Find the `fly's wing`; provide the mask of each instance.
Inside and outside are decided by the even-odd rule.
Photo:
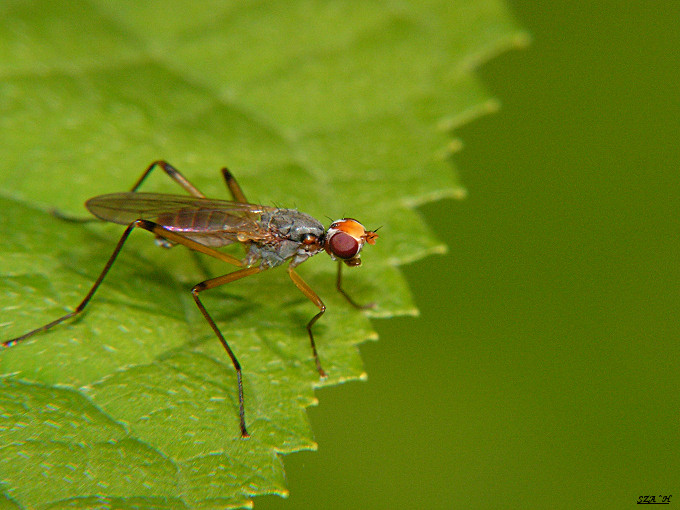
[[[262,213],[274,209],[266,206],[186,196],[151,193],[126,192],[97,196],[87,201],[85,205],[93,215],[105,221],[127,225],[139,219],[151,220],[169,230],[184,234],[197,240],[211,236],[217,236],[226,241],[253,241],[266,239],[269,234],[257,221]]]

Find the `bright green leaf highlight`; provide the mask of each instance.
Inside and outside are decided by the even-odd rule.
[[[319,382],[303,326],[316,311],[279,269],[204,294],[205,302],[243,364],[249,440],[239,438],[235,374],[226,355],[195,306],[188,290],[197,281],[231,270],[216,262],[192,257],[185,249],[158,250],[146,232],[134,233],[85,315],[0,354],[0,506],[10,508],[215,508],[248,506],[251,495],[287,492],[279,454],[316,448],[303,408],[315,403],[314,388],[364,376],[357,345],[375,337],[368,318],[417,313],[397,266],[445,249],[411,207],[429,200],[463,193],[451,172],[452,128],[493,106],[472,71],[477,64],[522,39],[500,1],[362,2],[102,2],[7,1],[0,4],[0,288],[0,339],[9,339],[66,313],[82,299],[104,265],[123,229],[113,225],[67,223],[47,214],[52,206],[70,214],[83,214],[81,203],[89,196],[128,189],[150,161],[167,158],[209,196],[227,197],[217,169],[228,164],[251,201],[295,206],[318,218],[354,216],[371,228],[383,225],[377,245],[365,248],[363,268],[345,271],[347,289],[360,301],[378,304],[366,314],[352,310],[334,290],[334,264],[321,254],[299,270],[329,307],[314,330],[329,381]],[[161,173],[151,176],[146,190],[182,192]]]

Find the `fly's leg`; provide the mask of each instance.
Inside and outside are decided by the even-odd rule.
[[[5,348],[12,347],[24,340],[38,333],[44,332],[65,321],[82,313],[98,289],[116,260],[131,232],[136,228],[141,228],[177,244],[181,244],[192,250],[217,258],[225,262],[240,267],[244,266],[241,261],[232,256],[218,251],[175,233],[167,230],[155,223],[147,220],[136,220],[128,226],[121,237],[103,269],[85,297],[75,309],[59,318],[20,336],[9,340],[3,341],[0,345]],[[262,270],[259,267],[241,269],[227,275],[206,281],[197,285],[192,289],[192,293],[199,308],[215,332],[231,359],[237,374],[239,398],[239,408],[241,433],[243,437],[249,437],[245,425],[241,367],[233,352],[202,304],[197,296],[199,292],[254,274]]]
[[[106,276],[115,261],[125,242],[132,231],[136,226],[136,222],[129,225],[121,237],[117,245],[101,273],[85,297],[73,311],[57,319],[18,337],[8,340],[2,342],[2,347],[11,347],[24,340],[38,333],[48,330],[66,320],[72,317],[79,315],[85,308]]]
[[[229,169],[225,167],[221,170],[226,184],[232,196],[234,201],[240,203],[248,203],[248,202],[240,186],[237,182],[232,173],[228,170]]]
[[[199,190],[178,170],[165,160],[157,160],[150,164],[131,188],[130,192],[136,192],[154,169],[159,167],[172,179],[191,195],[200,198],[206,198],[204,194]],[[241,203],[248,203],[243,191],[230,171],[225,166],[222,170],[223,177],[234,201]],[[55,209],[50,211],[52,215],[62,220],[77,223],[99,222],[101,220],[97,218],[86,217],[82,218],[65,214]],[[158,237],[156,242],[163,247],[171,247],[171,245],[166,243],[162,238]]]
[[[199,293],[237,280],[257,273],[263,270],[260,266],[241,269],[231,273],[202,282],[193,287],[192,294],[197,306],[221,343],[229,356],[236,371],[237,377],[240,422],[241,434],[243,438],[250,437],[246,427],[245,417],[243,387],[241,366],[235,355],[221,332],[199,298]]]
[[[144,172],[132,188],[131,191],[135,193],[155,167],[160,167],[170,177],[174,180],[184,189],[193,196],[205,199],[205,195],[198,190],[180,171],[164,160],[159,160],[153,162]],[[234,201],[240,203],[248,203],[244,193],[231,172],[225,166],[221,171],[226,184],[231,194]]]
[[[200,192],[180,171],[164,160],[158,160],[149,165],[142,175],[137,181],[130,191],[135,193],[148,176],[156,167],[160,167],[164,172],[190,194],[196,197],[205,198],[205,195]],[[234,201],[241,203],[248,203],[243,192],[236,180],[228,169],[225,166],[222,170],[223,177]],[[161,247],[168,248],[172,247],[172,243],[168,243],[165,239],[157,236],[156,241]]]
[[[326,307],[322,300],[319,297],[299,275],[295,272],[293,268],[289,266],[288,271],[290,277],[293,282],[302,293],[319,308],[320,311],[308,322],[306,328],[308,333],[313,354],[317,370],[321,378],[325,379],[327,374],[322,367],[317,351],[312,329],[312,327],[319,318],[324,314]]]
[[[246,268],[227,275],[205,281],[195,286],[192,290],[192,294],[199,309],[208,322],[228,354],[237,373],[239,404],[240,425],[242,437],[249,437],[245,423],[245,418],[243,392],[241,366],[230,347],[203,305],[199,298],[198,293],[211,288],[228,283],[260,271],[260,268]],[[156,167],[160,167],[164,172],[190,194],[196,197],[205,198],[205,195],[201,192],[178,170],[166,161],[159,160],[152,163],[144,172],[132,188],[132,192],[136,192],[148,176]],[[223,168],[222,172],[228,187],[235,201],[246,203],[245,197],[240,187],[227,168]],[[162,235],[156,235],[156,243],[163,247],[169,248],[179,241],[168,238],[164,231]],[[231,263],[238,262],[234,265],[243,265],[235,257]],[[203,250],[192,248],[199,252]],[[223,256],[222,252],[216,252]]]
[[[162,160],[158,160],[150,164],[133,186],[130,191],[135,193],[149,175],[156,167],[160,167],[168,176],[176,182],[192,196],[200,198],[205,198],[205,196],[178,170],[166,161]]]
[[[242,266],[242,262],[234,257],[224,253],[217,251],[175,233],[168,231],[159,225],[150,221],[144,220],[138,220],[128,225],[99,276],[85,297],[74,310],[55,320],[15,338],[4,341],[0,344],[3,347],[11,347],[24,340],[38,333],[48,330],[57,325],[65,321],[82,313],[113,265],[124,244],[132,231],[136,228],[141,228],[149,231],[157,235],[161,235],[173,242],[183,244],[189,248],[220,259],[230,264],[238,266]]]
[[[231,194],[234,202],[247,204],[248,202],[240,186],[231,172],[227,167],[223,167],[221,171],[227,187]],[[247,254],[251,243],[246,242],[247,243],[242,243]],[[245,211],[245,215],[254,219],[258,218],[254,215]]]
[[[150,164],[136,182],[131,189],[131,192],[136,192],[149,175],[155,168],[159,167],[172,179],[176,182],[192,196],[200,198],[205,198],[205,196],[178,170],[166,161],[164,160],[157,160]],[[175,244],[160,236],[156,236],[155,242],[159,246],[167,249],[172,248]]]
[[[363,310],[372,308],[376,305],[373,302],[362,305],[357,303],[354,299],[350,297],[342,287],[342,272],[343,262],[339,260],[338,265],[338,269],[336,281],[336,288],[341,295],[347,300],[347,302],[355,308]]]
[[[200,192],[182,173],[166,161],[162,160],[158,160],[150,164],[133,186],[130,191],[135,193],[149,175],[156,167],[160,167],[165,173],[191,195],[200,198],[205,198],[205,195]],[[55,209],[50,211],[52,215],[62,220],[75,223],[82,223],[97,222],[101,219],[88,217],[82,218],[65,214]],[[157,236],[156,243],[163,247],[168,248],[172,247],[172,243],[168,243],[162,238]]]

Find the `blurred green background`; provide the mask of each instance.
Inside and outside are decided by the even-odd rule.
[[[458,131],[466,147],[454,159],[470,192],[467,201],[444,201],[421,209],[451,248],[448,256],[431,258],[405,268],[423,314],[419,317],[375,322],[382,340],[361,348],[370,380],[319,391],[320,406],[309,410],[320,451],[298,453],[285,458],[291,498],[257,498],[258,509],[351,508],[631,508],[641,495],[673,495],[670,507],[680,504],[680,411],[678,363],[679,232],[680,2],[614,1],[576,3],[563,0],[548,3],[510,2],[521,25],[534,36],[528,50],[502,55],[480,71],[502,109]]]

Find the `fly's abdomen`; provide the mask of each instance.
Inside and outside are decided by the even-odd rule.
[[[224,230],[226,225],[228,230],[232,230],[229,224],[233,223],[234,219],[242,220],[242,218],[236,218],[222,211],[210,210],[197,210],[183,209],[174,212],[161,214],[157,217],[156,221],[166,229],[176,232],[184,232],[211,233]]]
[[[226,245],[235,242],[249,240],[253,235],[252,228],[254,221],[247,218],[235,216],[224,211],[214,210],[202,210],[180,210],[170,213],[166,213],[158,216],[156,221],[166,229],[183,235],[205,245],[217,247]]]

